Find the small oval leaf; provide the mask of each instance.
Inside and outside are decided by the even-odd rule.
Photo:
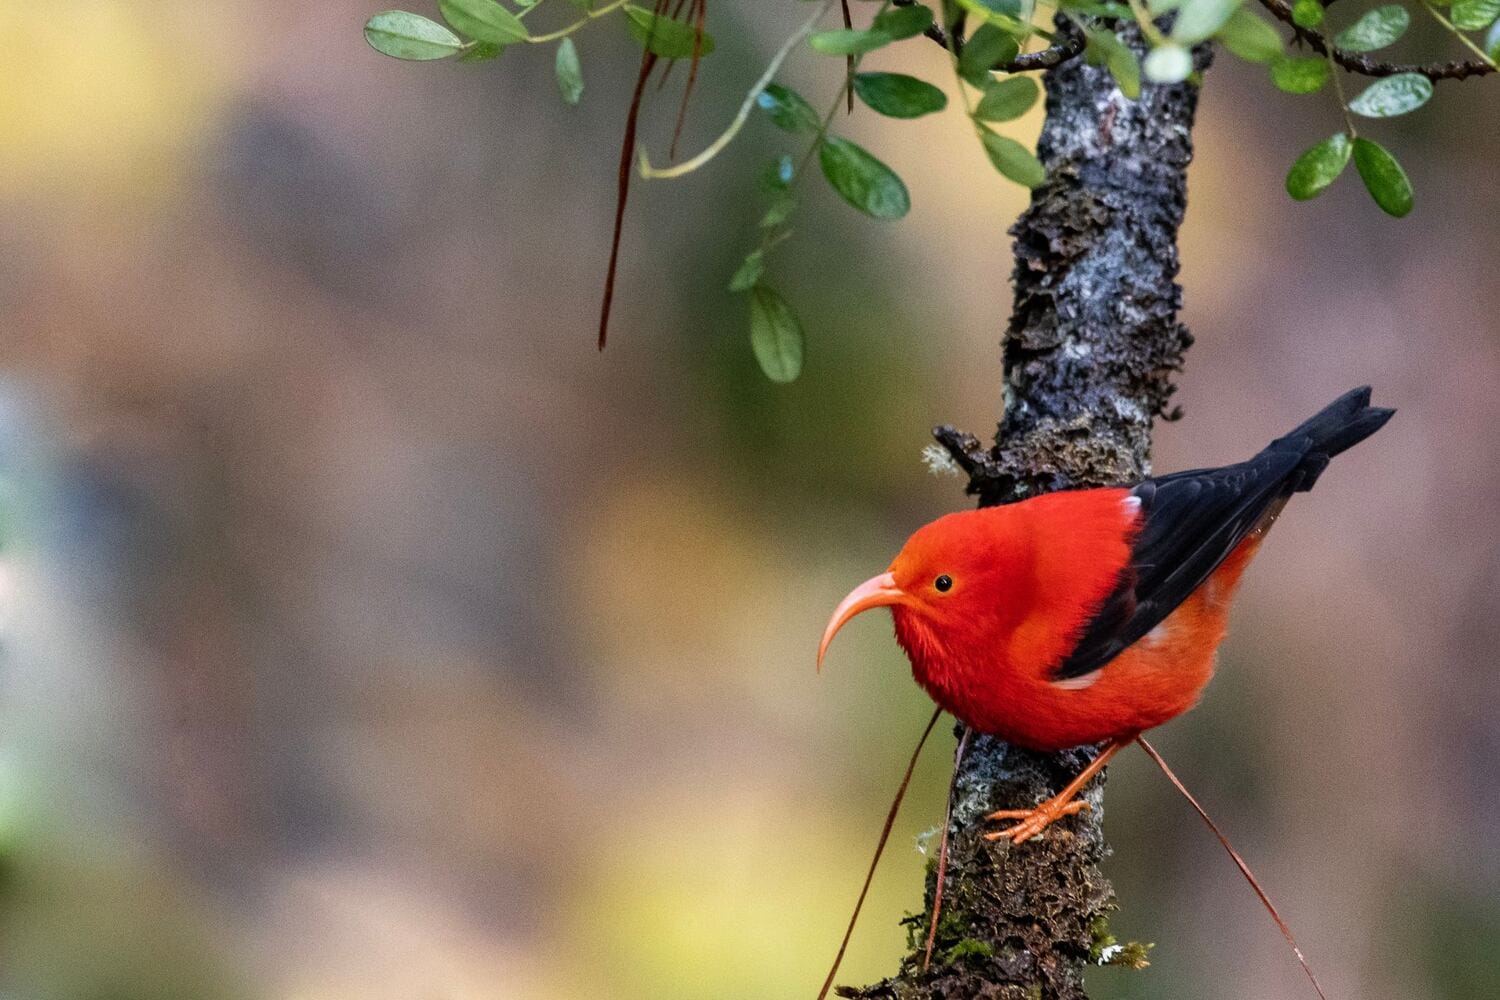
[[[807,44],[816,51],[824,54],[843,56],[862,54],[887,45],[895,40],[892,36],[882,31],[855,29],[839,29],[814,33],[807,39]]]
[[[796,91],[781,84],[772,82],[757,97],[757,105],[765,110],[775,125],[788,132],[817,131],[820,126],[820,119],[815,109]]]
[[[1036,188],[1046,181],[1046,169],[1031,150],[1017,141],[981,127],[981,139],[985,150],[993,166],[1005,177],[1027,188]]]
[[[406,60],[424,61],[446,58],[463,50],[463,41],[447,28],[426,18],[404,11],[394,10],[376,14],[367,21],[364,28],[364,35],[369,45],[378,52],[391,57]]]
[[[1304,94],[1313,93],[1325,86],[1330,76],[1330,69],[1327,59],[1321,56],[1282,58],[1274,59],[1270,66],[1270,74],[1273,84],[1282,91],[1293,94]]]
[[[635,5],[626,5],[627,25],[632,36],[652,53],[660,57],[669,59],[692,58],[696,49],[698,56],[706,56],[715,50],[714,38],[705,31],[699,40],[696,26],[664,16],[658,16],[651,11]]]
[[[1500,0],[1454,0],[1451,11],[1450,20],[1456,28],[1465,31],[1478,31],[1488,27],[1500,17]]]
[[[756,249],[746,256],[731,278],[728,288],[733,292],[743,292],[751,290],[759,281],[764,269],[764,249]]]
[[[1234,54],[1243,60],[1254,63],[1267,63],[1282,55],[1283,44],[1280,32],[1262,17],[1242,7],[1235,12],[1215,37]]]
[[[1141,70],[1137,54],[1112,32],[1107,30],[1088,31],[1085,55],[1093,65],[1105,64],[1124,95],[1132,100],[1139,99]]]
[[[1407,215],[1413,207],[1413,190],[1404,171],[1392,155],[1378,144],[1363,138],[1356,138],[1353,144],[1353,154],[1357,170],[1366,188],[1377,205],[1388,214],[1398,218]]]
[[[920,3],[911,6],[899,7],[883,11],[874,18],[871,25],[871,29],[887,34],[895,41],[919,35],[932,25],[933,21],[931,9]]]
[[[1404,34],[1410,24],[1410,15],[1403,6],[1393,4],[1377,8],[1366,13],[1352,25],[1336,35],[1334,41],[1338,47],[1353,52],[1363,52],[1376,50],[1392,44]]]
[[[1330,185],[1345,169],[1351,154],[1350,139],[1345,133],[1337,133],[1308,149],[1295,161],[1286,178],[1286,188],[1291,197],[1299,201],[1314,198]]]
[[[1404,114],[1421,106],[1429,100],[1433,92],[1433,83],[1424,76],[1416,73],[1401,73],[1375,81],[1349,103],[1349,109],[1356,114],[1368,117],[1390,117]]]
[[[1018,76],[992,83],[987,87],[974,112],[974,117],[982,121],[1000,122],[1013,120],[1021,116],[1035,104],[1039,95],[1039,89],[1032,77]]]
[[[774,382],[787,383],[794,381],[800,373],[803,362],[803,333],[798,319],[778,293],[766,286],[757,284],[750,291],[750,333],[753,352],[763,372]]]
[[[1014,36],[992,23],[985,23],[978,28],[964,45],[958,67],[959,75],[973,86],[984,88],[991,79],[990,73],[993,67],[1010,62],[1019,54],[1020,44]]]
[[[1185,80],[1193,71],[1192,56],[1187,49],[1175,44],[1165,44],[1154,48],[1149,52],[1141,65],[1146,78],[1161,84],[1174,84]]]
[[[819,148],[819,158],[823,174],[833,188],[852,206],[873,217],[883,219],[896,219],[906,215],[910,207],[909,192],[897,174],[881,161],[853,142],[830,135]]]
[[[565,103],[576,106],[579,102],[584,90],[581,65],[574,42],[570,37],[564,37],[558,47],[555,60],[555,74],[560,93]]]
[[[875,111],[890,117],[908,119],[943,110],[947,104],[947,96],[938,87],[909,75],[887,72],[857,73],[853,82],[855,91],[861,100]]]
[[[1190,46],[1207,39],[1220,30],[1239,6],[1241,0],[1186,0],[1181,7],[1171,29],[1171,38],[1184,46]]]
[[[1322,25],[1325,15],[1324,5],[1318,0],[1294,0],[1292,11],[1292,20],[1296,26],[1308,29],[1317,29]]]
[[[456,30],[477,40],[503,46],[529,38],[529,32],[521,20],[494,0],[438,0],[438,7],[444,19]]]
[[[1019,19],[1022,13],[1022,5],[1020,0],[955,0],[956,5],[966,10],[977,17],[988,20],[1001,18],[1008,19]]]

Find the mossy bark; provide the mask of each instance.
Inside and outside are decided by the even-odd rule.
[[[1131,482],[1148,473],[1153,418],[1165,414],[1190,336],[1179,320],[1177,232],[1184,212],[1197,92],[1195,85],[1145,86],[1138,102],[1126,99],[1106,70],[1075,59],[1046,73],[1047,115],[1038,149],[1049,176],[1015,226],[1014,304],[1004,346],[1004,415],[994,447],[984,448],[974,437],[943,426],[934,433],[969,475],[969,491],[984,505],[1009,502],[1050,490]],[[1085,970],[1098,961],[1114,891],[1098,866],[1108,852],[1102,832],[1104,775],[1085,790],[1092,808],[1052,826],[1043,837],[1018,846],[983,840],[986,812],[1031,806],[1054,793],[1091,761],[1097,747],[1043,755],[977,735],[970,743],[956,779],[948,880],[932,965],[923,972],[922,960],[936,877],[928,871],[925,914],[912,920],[914,948],[896,976],[864,989],[840,988],[840,996],[888,1000],[983,998],[990,1000],[1082,1000]],[[1207,49],[1196,54],[1199,70],[1207,68]],[[1123,34],[1139,49],[1139,37]]]

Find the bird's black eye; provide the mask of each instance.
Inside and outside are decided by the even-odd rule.
[[[950,576],[944,574],[937,577],[934,582],[934,586],[936,590],[942,593],[948,592],[953,586],[953,582]]]

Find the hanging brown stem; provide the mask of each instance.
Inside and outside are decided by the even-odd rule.
[[[632,174],[632,163],[641,106],[647,82],[659,58],[651,50],[656,18],[664,14],[669,0],[655,0],[652,24],[645,40],[640,68],[627,115],[618,170],[616,203],[610,253],[602,299],[597,348],[601,351],[605,348],[616,280],[624,217],[629,194]]]
[[[966,726],[956,748],[953,773],[950,779],[939,853],[929,933],[926,943],[922,968],[923,973],[928,970],[936,938],[947,872],[949,839],[954,795],[960,766],[972,730]]]
[[[704,37],[707,0],[693,0],[694,5],[690,12],[690,16],[695,15],[695,37],[688,78],[683,94],[669,150],[669,162],[675,162],[680,138],[684,127],[688,106],[696,84],[702,53],[702,42]]]
[[[846,73],[848,84],[846,88],[847,113],[852,115],[854,108],[853,77],[855,62],[853,54],[846,55]],[[852,18],[849,0],[840,0],[844,29],[852,29]]]
[[[844,956],[879,861],[882,855],[920,754],[942,711],[938,709],[934,713],[924,729],[905,771],[901,782],[889,809],[868,871],[840,946],[827,976],[817,996],[817,1000],[825,1000]]]
[[[1157,751],[1142,737],[1137,737],[1137,742],[1200,816],[1240,870],[1290,946],[1321,1000],[1327,1000],[1326,996],[1290,929],[1244,860],[1195,798],[1186,788]]]

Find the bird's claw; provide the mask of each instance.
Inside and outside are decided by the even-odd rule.
[[[1090,803],[1082,799],[1073,799],[1062,804],[1050,799],[1033,809],[999,810],[985,817],[990,820],[1016,819],[1022,821],[1004,829],[983,834],[985,840],[994,841],[1006,837],[1017,845],[1042,834],[1048,826],[1065,816],[1073,815],[1083,810],[1091,808]]]

